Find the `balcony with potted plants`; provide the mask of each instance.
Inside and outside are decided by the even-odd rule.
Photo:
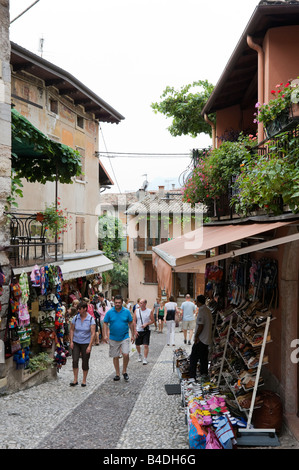
[[[299,121],[289,116],[289,121],[287,127],[279,132],[275,133],[275,137],[257,143],[256,137],[252,135],[245,136],[241,132],[237,140],[224,142],[216,149],[211,150],[200,157],[197,162],[191,176],[186,182],[183,191],[184,201],[193,204],[201,202],[206,206],[205,217],[209,220],[220,220],[238,218],[259,215],[270,215],[277,216],[289,213],[298,214],[299,207]]]
[[[71,219],[60,206],[60,201],[58,197],[57,203],[53,203],[47,206],[43,212],[38,212],[34,214],[15,212],[11,212],[8,216],[10,223],[10,257],[12,265],[16,267],[30,266],[37,263],[52,262],[63,260],[63,234],[69,228],[71,228]]]

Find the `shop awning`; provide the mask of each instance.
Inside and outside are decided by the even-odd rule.
[[[207,257],[206,253],[220,246],[225,245],[242,240],[292,224],[294,221],[280,221],[282,222],[238,224],[211,226],[204,226],[194,231],[172,240],[152,248],[153,264],[157,271],[158,281],[161,287],[171,293],[171,272],[202,272],[204,266],[209,263],[274,246],[299,239],[299,234],[295,233],[291,235],[266,241],[261,243],[255,243],[243,248],[235,249],[217,256]]]
[[[64,280],[74,279],[80,277],[84,277],[90,275],[104,272],[109,270],[113,268],[113,262],[104,255],[100,254],[98,255],[85,258],[78,258],[70,260],[65,260],[61,266],[61,270],[63,275]]]

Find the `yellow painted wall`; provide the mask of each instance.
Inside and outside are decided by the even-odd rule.
[[[51,139],[69,146],[84,154],[85,174],[83,180],[69,185],[63,184],[58,184],[58,195],[61,199],[62,206],[73,219],[73,228],[64,234],[64,253],[70,253],[75,252],[76,233],[75,228],[76,215],[85,216],[85,250],[94,250],[98,249],[97,234],[95,229],[97,220],[96,208],[99,203],[99,163],[95,153],[98,149],[98,123],[92,119],[92,115],[86,114],[82,107],[75,107],[71,101],[57,94],[54,88],[45,88],[43,81],[23,72],[12,73],[12,101],[18,111],[22,114],[36,127]],[[55,201],[55,184],[50,182],[44,185],[37,183],[30,183],[24,181],[23,198],[18,198],[18,212],[29,211],[33,213],[44,209],[46,205]],[[56,115],[50,111],[49,102],[50,98],[58,100],[59,111]],[[84,130],[77,126],[77,114],[84,117]]]

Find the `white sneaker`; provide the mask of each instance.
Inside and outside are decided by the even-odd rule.
[[[144,358],[143,361],[143,365],[146,365],[148,362],[146,358]]]
[[[138,362],[141,362],[142,360],[142,356],[140,353],[138,357]]]

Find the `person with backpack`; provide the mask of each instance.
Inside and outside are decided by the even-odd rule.
[[[70,333],[70,348],[72,349],[73,367],[74,380],[70,384],[70,386],[74,386],[78,385],[79,360],[80,354],[82,357],[82,362],[83,378],[81,386],[85,388],[89,367],[89,361],[92,347],[95,335],[95,320],[87,311],[88,306],[86,302],[81,301],[78,306],[78,313],[73,318],[71,322]]]

